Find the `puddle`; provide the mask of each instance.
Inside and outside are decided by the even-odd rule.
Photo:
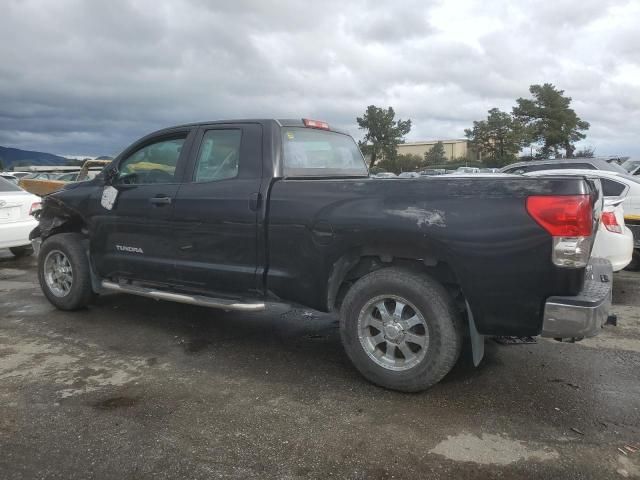
[[[115,358],[109,354],[95,349],[90,345],[77,346],[56,344],[41,340],[18,340],[0,334],[0,382],[36,382],[45,377],[59,387],[58,395],[61,399],[99,390],[105,387],[122,386],[141,378],[144,369],[148,364],[145,359],[134,357],[126,359]]]
[[[555,450],[545,447],[539,448],[528,445],[524,442],[517,440],[513,440],[505,436],[490,434],[484,434],[480,437],[466,432],[458,435],[449,437],[437,445],[430,453],[440,455],[454,461],[465,462],[471,462],[484,465],[507,465],[522,460],[531,460],[546,461],[558,459],[560,455]]]

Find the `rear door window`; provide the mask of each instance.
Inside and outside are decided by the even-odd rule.
[[[194,176],[194,182],[204,182],[221,180],[233,178],[238,175],[239,168],[240,150],[242,131],[239,129],[216,129],[207,131],[204,135],[198,155]]]

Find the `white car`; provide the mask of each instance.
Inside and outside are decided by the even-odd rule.
[[[631,262],[633,257],[634,241],[633,234],[629,228],[625,226],[624,215],[624,211],[621,204],[622,200],[618,199],[613,201],[605,201],[598,230],[596,233],[595,240],[592,251],[592,256],[602,258],[607,258],[611,263],[614,271],[619,271],[625,268]]]
[[[634,159],[627,159],[621,166],[626,170],[628,171],[630,175],[636,175],[640,176],[640,160]]]
[[[480,173],[480,168],[472,167],[459,167],[451,174],[454,175],[458,175],[475,174]]]
[[[40,208],[40,198],[25,191],[10,181],[0,178],[0,248],[9,248],[12,253],[18,257],[32,253],[31,244],[29,238],[30,231],[38,225],[38,221],[34,218],[33,213]]]
[[[0,175],[4,175],[4,174],[12,176],[18,179],[31,174],[31,172],[17,171],[2,171],[4,172],[0,172]]]
[[[612,207],[618,203],[622,208],[624,213],[621,217],[619,206],[616,210],[617,222],[621,232],[617,234],[616,229],[612,224],[612,231],[603,227],[605,219],[611,220],[610,216],[605,215],[596,238],[597,254],[611,260],[615,271],[619,270],[631,262],[633,256],[634,242],[636,250],[640,249],[640,178],[621,173],[602,170],[578,169],[563,169],[561,170],[547,170],[524,173],[529,176],[568,175],[578,175],[598,178],[601,182],[606,204]],[[603,254],[604,242],[611,243],[610,247],[606,250],[608,254]],[[599,242],[597,236],[604,236]],[[629,261],[624,260],[628,255]],[[627,255],[628,250],[632,251]]]

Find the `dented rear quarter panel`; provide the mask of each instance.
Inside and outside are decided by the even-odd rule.
[[[551,261],[551,237],[526,212],[526,197],[537,194],[572,194],[589,193],[585,181],[579,178],[569,179],[510,177],[498,178],[432,177],[428,178],[383,180],[370,178],[352,179],[285,179],[276,181],[272,186],[269,199],[268,238],[269,258],[267,286],[277,296],[299,302],[321,310],[327,310],[327,281],[340,258],[347,252],[391,252],[397,258],[428,258],[447,263],[453,271],[472,309],[480,334],[533,335],[540,332],[544,302],[550,295],[569,295],[577,293],[582,285],[583,269],[559,269]]]

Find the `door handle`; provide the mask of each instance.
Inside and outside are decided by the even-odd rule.
[[[172,203],[172,201],[171,197],[165,196],[156,196],[158,197],[153,197],[149,199],[150,203],[161,206],[162,205],[167,205]]]

